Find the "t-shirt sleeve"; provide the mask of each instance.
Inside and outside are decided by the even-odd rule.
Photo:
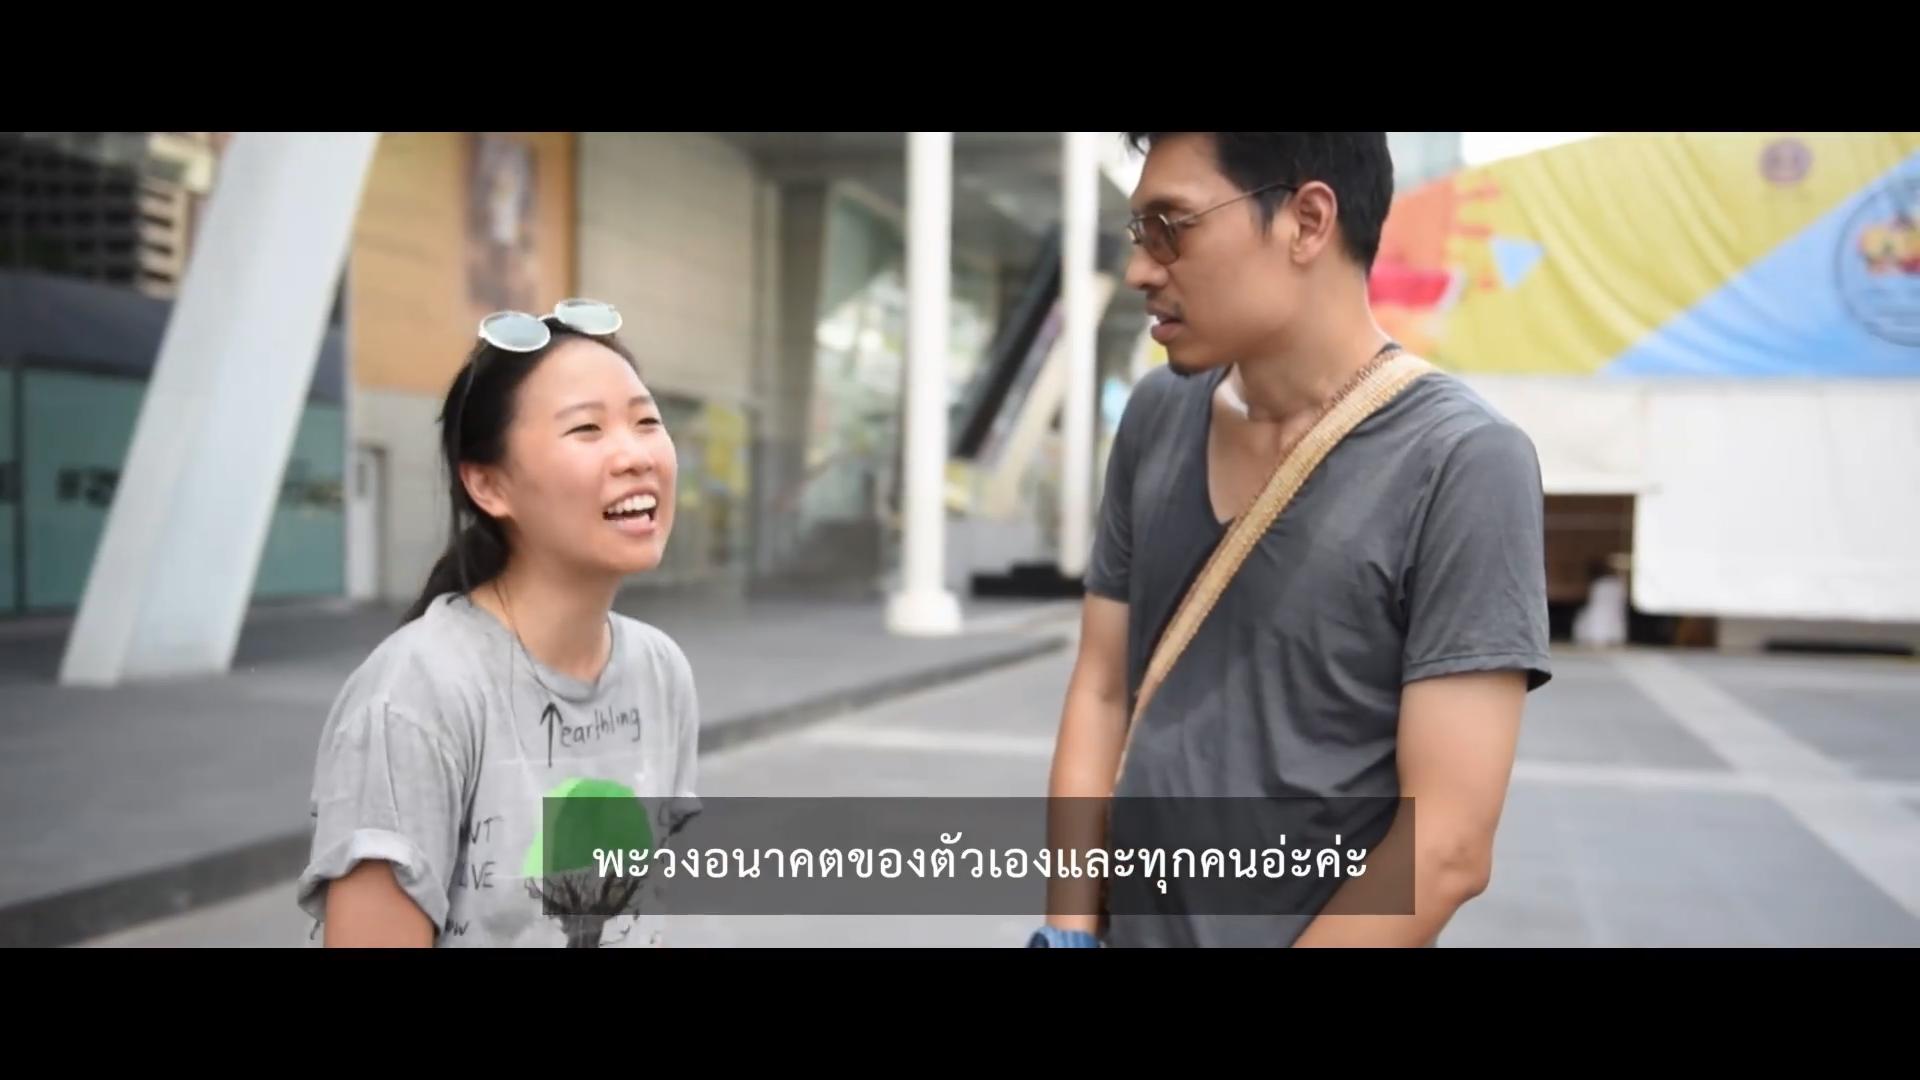
[[[366,859],[390,861],[399,884],[438,928],[446,921],[465,800],[462,771],[441,739],[407,710],[389,702],[375,701],[348,707],[327,730],[317,758],[312,808],[314,829],[309,859],[298,881],[298,903],[313,919],[325,921],[326,885]]]
[[[1133,479],[1139,456],[1138,449],[1154,392],[1153,375],[1140,380],[1122,415],[1109,454],[1095,534],[1084,583],[1089,592],[1124,603],[1129,601],[1133,538]]]
[[[1531,440],[1516,425],[1498,422],[1483,425],[1460,437],[1435,475],[1413,544],[1406,588],[1407,622],[1403,678],[1405,682],[1468,671],[1523,670],[1529,691],[1551,679],[1544,545],[1544,497],[1537,455]]]

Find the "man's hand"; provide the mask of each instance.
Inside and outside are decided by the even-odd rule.
[[[1385,946],[1416,947],[1431,944],[1461,905],[1484,891],[1490,881],[1495,835],[1508,789],[1525,699],[1525,675],[1517,670],[1446,675],[1409,684],[1403,692],[1397,753],[1402,795],[1412,800],[1378,847],[1368,853],[1366,875],[1342,885],[1325,912],[1310,924],[1295,947]],[[1405,872],[1396,878],[1395,868],[1411,868],[1414,911],[1411,915],[1348,914],[1344,913],[1391,910],[1392,901],[1379,898],[1396,887],[1406,896]]]

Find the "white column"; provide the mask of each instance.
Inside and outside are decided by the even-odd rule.
[[[909,132],[907,136],[907,232],[908,337],[904,431],[904,530],[901,586],[889,605],[888,622],[894,633],[928,636],[954,633],[961,625],[958,599],[944,587],[945,530],[944,488],[947,453],[947,402],[952,180],[952,132]]]
[[[224,155],[192,259],[170,317],[65,654],[60,679],[67,684],[112,685],[131,678],[220,673],[229,669],[255,577],[379,133],[247,133],[237,135]]]
[[[1062,285],[1067,381],[1064,409],[1059,563],[1062,574],[1073,578],[1085,573],[1090,545],[1095,395],[1097,312],[1096,302],[1097,220],[1101,174],[1095,132],[1068,132],[1064,134],[1062,181],[1063,211]]]

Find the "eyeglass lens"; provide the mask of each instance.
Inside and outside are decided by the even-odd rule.
[[[1171,263],[1178,255],[1172,228],[1163,215],[1154,215],[1136,220],[1133,229],[1134,239],[1146,249],[1150,256],[1162,263]]]

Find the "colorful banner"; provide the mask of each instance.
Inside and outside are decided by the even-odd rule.
[[[1461,373],[1710,377],[1920,377],[1920,132],[1882,133],[1634,133],[1603,136],[1472,169],[1406,192],[1393,206],[1371,282],[1374,307],[1384,329],[1440,365]]]

